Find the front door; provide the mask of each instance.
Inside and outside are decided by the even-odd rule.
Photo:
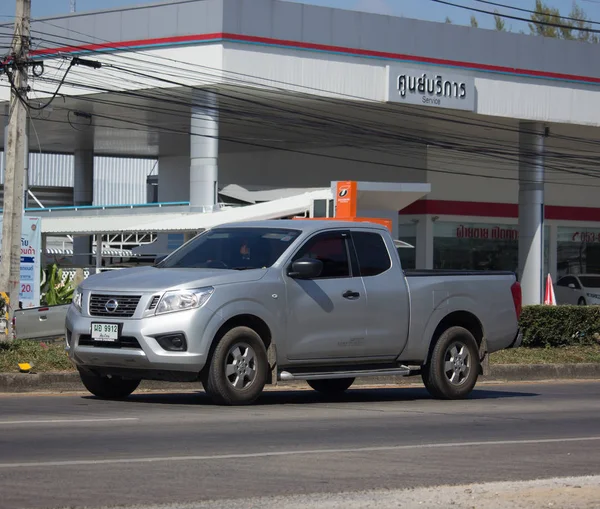
[[[313,361],[320,362],[335,359],[360,357],[366,345],[366,296],[362,278],[352,272],[349,257],[349,235],[347,231],[336,230],[318,234],[307,240],[293,257],[292,261],[304,257],[322,260],[324,267],[322,273],[318,278],[310,280],[299,280],[286,277],[287,317],[286,352],[289,360]]]

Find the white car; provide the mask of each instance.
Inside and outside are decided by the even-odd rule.
[[[594,274],[580,274],[576,275],[567,275],[560,278],[556,283],[555,292],[557,304],[578,305],[600,305],[600,275]]]

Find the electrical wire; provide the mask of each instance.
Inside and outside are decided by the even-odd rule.
[[[239,83],[243,85],[248,85],[248,77],[257,80],[258,78],[242,74],[229,71],[223,71],[195,64],[189,64],[181,62],[162,56],[154,56],[157,60],[177,63],[177,67],[171,66],[172,69],[181,69],[182,65],[186,65],[207,70],[218,71],[225,75],[229,76],[228,80],[231,81],[231,76],[236,76]],[[520,130],[503,125],[497,122],[483,121],[469,121],[471,125],[492,126],[505,131],[520,132]],[[443,112],[430,115],[429,118],[441,119],[443,117],[459,119],[459,115]],[[309,92],[319,91],[319,89],[312,87],[301,86],[294,84],[294,87],[303,89]],[[414,114],[423,118],[429,116],[416,107],[413,107]],[[148,66],[151,62],[145,60],[132,58],[129,51],[126,58],[141,62]],[[290,93],[285,88],[279,87],[274,87],[271,85],[266,87],[271,90],[275,89],[283,93]],[[360,99],[364,101],[364,98],[360,98],[346,94],[337,94],[340,98]],[[65,38],[80,43],[89,44],[90,40],[75,39],[71,37]],[[101,54],[106,58],[106,53],[99,50],[90,50],[94,53]],[[326,99],[311,95],[311,100],[317,101]],[[160,72],[160,67],[170,67],[162,63],[155,72]],[[595,141],[585,140],[589,144],[595,144]],[[284,85],[290,85],[289,83],[281,82],[275,82]],[[85,34],[71,30],[71,32],[77,33],[85,36]],[[109,43],[100,39],[107,47]],[[54,45],[62,41],[51,41]],[[265,87],[265,83],[261,83],[261,87]],[[59,28],[61,28],[57,25],[49,24]],[[395,105],[389,105],[392,109]],[[571,137],[569,141],[575,141]],[[461,123],[465,123],[464,118]],[[96,37],[92,39],[98,40]]]
[[[600,25],[600,22],[593,21],[585,19],[577,18],[572,17],[541,12],[539,11],[517,7],[505,4],[487,0],[474,0],[477,2],[494,6],[526,13],[546,16],[559,19],[581,23],[587,23],[596,25]],[[528,21],[537,25],[538,21],[530,20]],[[571,28],[578,29],[577,27],[573,27]],[[496,14],[501,16],[501,14]]]
[[[187,118],[187,117],[186,116],[186,118]]]
[[[533,21],[530,19],[520,17],[507,14],[503,14],[458,4],[445,0],[429,0],[431,1],[440,4],[471,11],[494,16],[499,16],[503,18],[535,24],[536,25],[548,26],[558,28],[573,29],[574,27],[565,24],[542,21]],[[600,33],[600,29],[595,29],[587,27],[577,27],[576,29],[581,32]]]

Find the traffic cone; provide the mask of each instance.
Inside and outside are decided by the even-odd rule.
[[[555,293],[553,287],[552,279],[550,274],[548,274],[546,284],[545,294],[544,301],[544,305],[551,305],[556,306],[556,302]]]

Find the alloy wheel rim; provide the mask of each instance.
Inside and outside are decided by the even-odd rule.
[[[446,350],[444,358],[444,373],[447,379],[452,385],[457,386],[464,384],[468,378],[471,371],[472,361],[470,352],[466,345],[462,342],[456,341],[449,346]]]
[[[228,382],[235,390],[244,390],[254,383],[256,376],[257,367],[256,362],[256,353],[250,345],[244,342],[240,342],[232,346],[228,351],[225,362],[225,375]]]

